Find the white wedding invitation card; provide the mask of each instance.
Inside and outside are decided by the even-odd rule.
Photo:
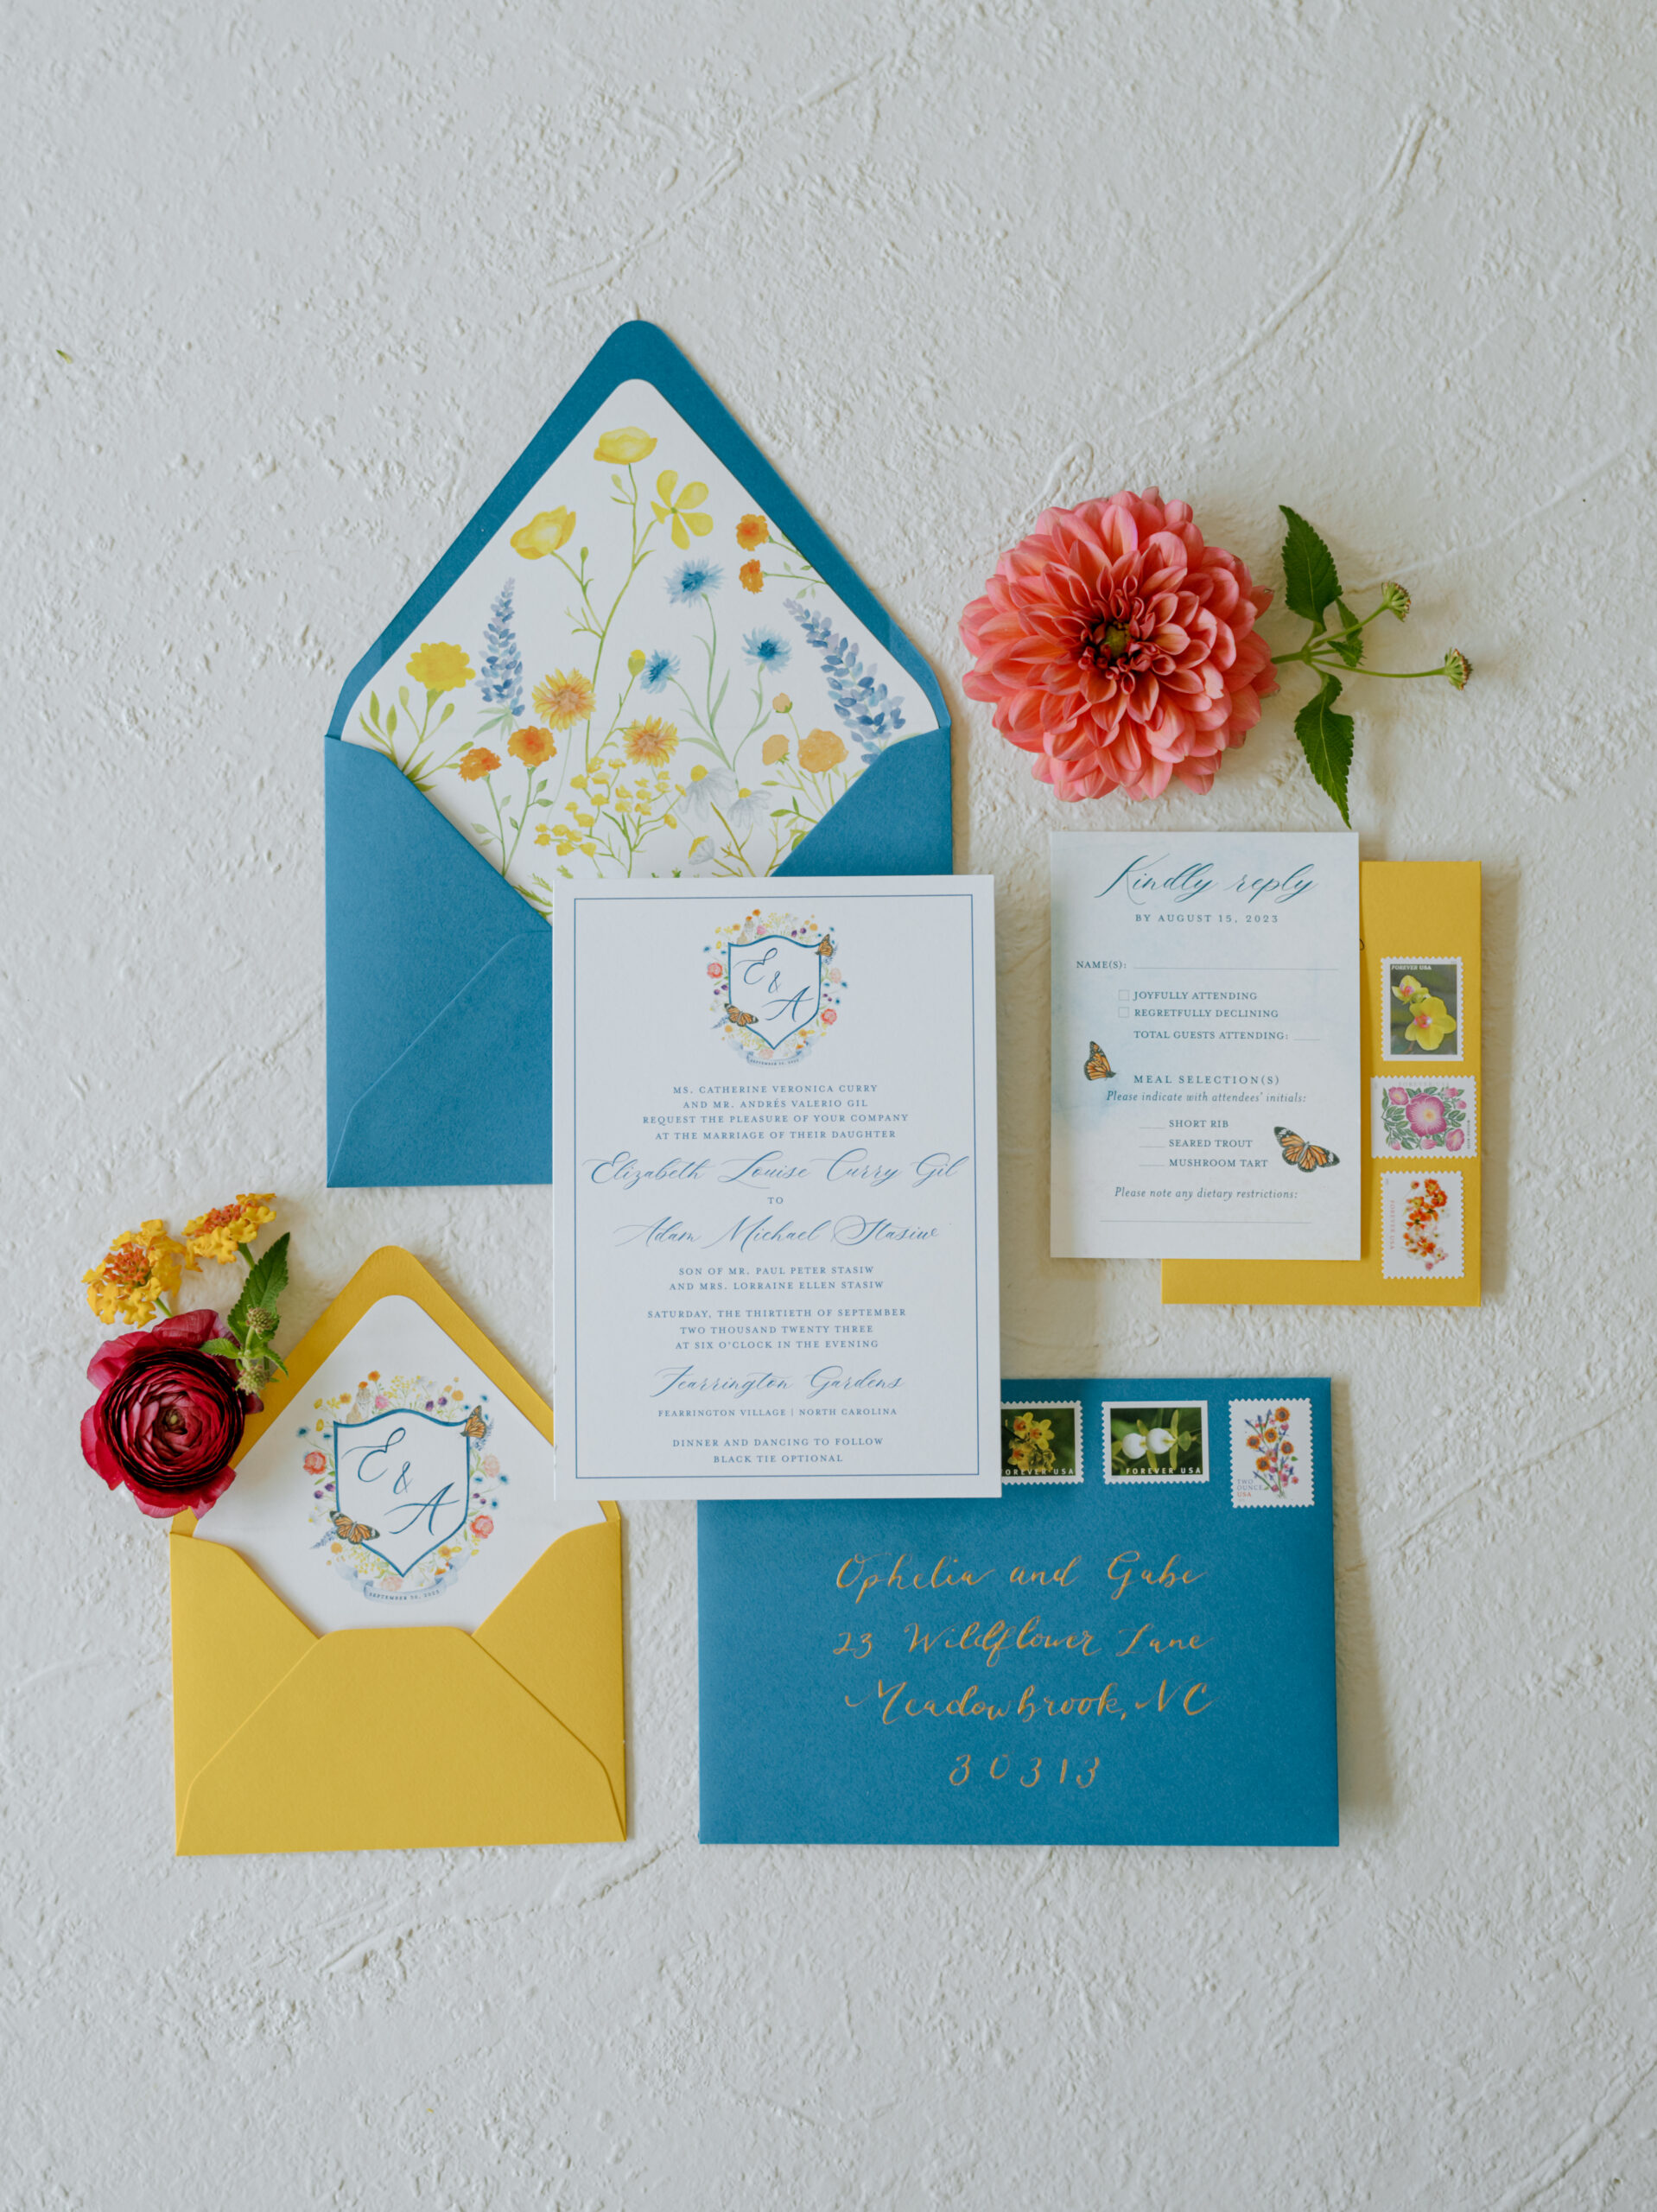
[[[991,880],[955,876],[561,882],[555,914],[555,1177],[558,1303],[557,1475],[560,1497],[996,1497],[1000,1486],[994,930]]]
[[[1055,1257],[1357,1259],[1362,1255],[1358,841],[1355,834],[1057,833],[1051,838],[1052,1022],[1051,1249]]]

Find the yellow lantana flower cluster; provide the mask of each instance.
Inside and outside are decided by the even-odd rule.
[[[186,1224],[185,1236],[193,1266],[202,1257],[226,1263],[235,1258],[240,1247],[251,1243],[262,1227],[274,1218],[274,1194],[242,1194],[231,1205],[214,1209]]]
[[[169,1236],[164,1221],[155,1219],[143,1223],[137,1230],[117,1233],[103,1260],[83,1276],[89,1306],[100,1322],[107,1325],[119,1320],[133,1327],[147,1326],[154,1319],[158,1308],[177,1294],[184,1268],[196,1272],[198,1262],[176,1239]]]

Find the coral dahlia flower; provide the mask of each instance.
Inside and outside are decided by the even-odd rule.
[[[1119,786],[1132,799],[1159,797],[1174,776],[1199,793],[1209,791],[1222,752],[1240,744],[1259,717],[1261,698],[1278,688],[1267,649],[1253,627],[1272,600],[1233,554],[1205,543],[1186,503],[1164,500],[1156,488],[1044,512],[1032,534],[1003,556],[983,594],[965,610],[960,629],[976,664],[962,683],[968,696],[993,705],[994,724],[1006,739],[1033,754],[1032,772],[1067,801],[1101,797]]]

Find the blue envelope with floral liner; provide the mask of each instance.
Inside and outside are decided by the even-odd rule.
[[[326,741],[328,1183],[331,1186],[542,1183],[551,1180],[550,897],[559,875],[949,874],[953,865],[949,720],[938,684],[921,657],[696,373],[658,328],[635,321],[613,334],[513,467],[345,682]]]

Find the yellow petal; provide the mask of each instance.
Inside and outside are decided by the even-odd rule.
[[[699,505],[708,497],[708,486],[698,480],[686,486],[679,503],[683,508]]]
[[[646,458],[656,449],[657,439],[635,426],[623,426],[602,434],[594,452],[595,460],[613,464],[631,465]]]
[[[659,499],[668,505],[673,505],[675,489],[677,483],[676,470],[668,469],[659,474],[657,480],[657,490]]]
[[[682,518],[690,531],[699,537],[704,537],[714,529],[714,521],[712,516],[698,513],[689,513]]]
[[[670,510],[658,504],[652,503],[651,512],[656,520],[659,524],[666,519]]]
[[[557,552],[568,543],[577,524],[575,513],[562,506],[539,513],[511,536],[511,543],[514,550],[527,559],[537,558]]]
[[[683,520],[676,513],[672,516],[671,531],[672,541],[678,549],[684,550],[689,547],[690,541]]]

